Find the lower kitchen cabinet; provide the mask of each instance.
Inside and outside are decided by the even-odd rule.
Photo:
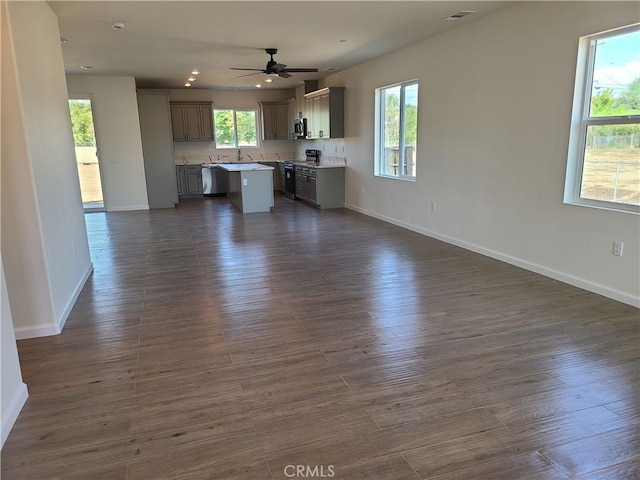
[[[273,185],[274,191],[281,191],[284,187],[284,180],[280,181],[280,162],[261,161],[259,163],[264,165],[273,167]]]
[[[295,168],[296,193],[296,197],[314,205],[322,209],[327,208],[339,208],[344,207],[345,199],[345,168],[317,168],[297,165]]]
[[[202,173],[202,167],[199,165],[176,165],[176,175],[178,196],[200,196],[203,194]]]
[[[285,168],[283,164],[279,162],[277,170],[278,178],[278,190],[283,193],[286,191],[285,186]]]

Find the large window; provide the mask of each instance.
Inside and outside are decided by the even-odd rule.
[[[257,138],[256,110],[214,109],[215,139],[217,148],[258,147]]]
[[[635,26],[581,38],[576,80],[565,195],[565,202],[575,204],[640,213],[640,62],[638,56],[640,49],[640,28]]]
[[[418,81],[412,81],[377,89],[376,90],[375,170],[376,175],[380,176],[413,180],[416,176],[417,115],[418,99]]]

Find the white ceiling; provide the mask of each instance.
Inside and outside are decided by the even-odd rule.
[[[410,44],[449,28],[457,28],[511,2],[469,1],[283,1],[48,1],[49,5],[58,16],[61,36],[67,40],[62,46],[66,72],[70,74],[123,75],[136,77],[138,88],[182,88],[192,68],[201,72],[192,88],[253,88],[259,82],[266,88],[291,88],[302,80],[323,78],[334,72],[325,69],[342,70]],[[270,84],[264,83],[265,76],[261,74],[240,78],[246,72],[232,71],[229,67],[264,68],[269,58],[263,49],[272,47],[279,50],[274,60],[294,68],[319,68],[319,73],[294,74],[290,79],[277,78]],[[444,18],[463,10],[473,10],[478,13],[449,23]],[[126,28],[119,30],[110,27],[115,22],[123,22]],[[81,70],[80,65],[93,66],[89,71]]]

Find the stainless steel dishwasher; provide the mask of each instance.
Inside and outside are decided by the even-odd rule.
[[[225,170],[217,167],[217,165],[203,165],[202,170],[203,195],[213,195],[226,194],[228,190],[228,172]]]

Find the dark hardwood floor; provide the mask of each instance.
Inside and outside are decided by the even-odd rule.
[[[95,268],[60,336],[18,341],[22,370],[31,394],[2,451],[2,480],[131,480],[182,479],[269,480],[316,478],[395,480],[424,479],[639,479],[639,311],[634,308],[347,210],[320,211],[278,196],[273,214],[240,215],[222,198],[186,200],[174,210],[88,214],[86,218]]]

